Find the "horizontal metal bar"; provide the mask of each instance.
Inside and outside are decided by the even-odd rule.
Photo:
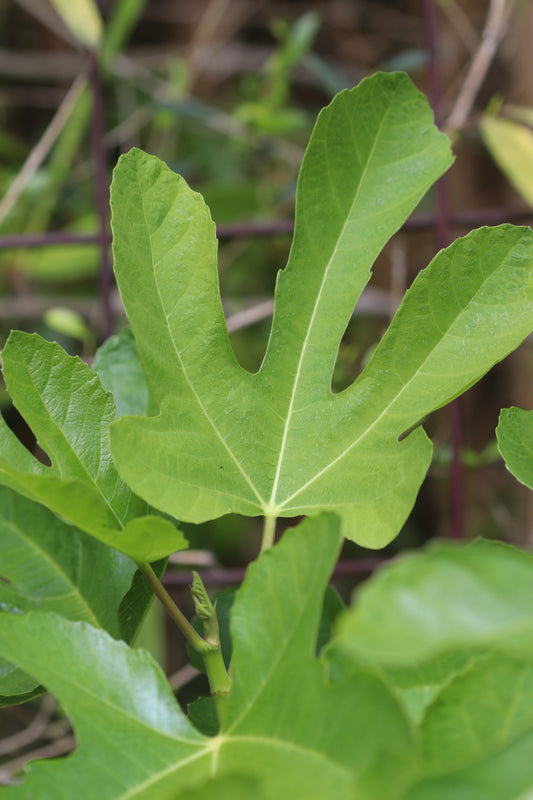
[[[199,570],[200,577],[206,585],[218,584],[223,585],[239,585],[244,579],[246,572],[246,568],[233,568],[213,567],[203,570]],[[363,575],[371,573],[380,566],[386,563],[390,559],[378,558],[370,558],[366,559],[356,559],[340,561],[335,567],[334,576],[345,575]],[[186,586],[192,584],[192,572],[188,570],[170,570],[163,576],[163,584],[167,586]]]
[[[450,215],[450,226],[457,228],[468,228],[486,225],[494,225],[507,222],[520,223],[533,223],[533,210],[523,209],[507,209],[503,207],[465,210]],[[89,234],[65,232],[51,232],[43,234],[20,234],[0,236],[0,249],[32,248],[56,245],[96,245],[100,242],[98,234]],[[268,222],[255,221],[217,226],[217,235],[220,240],[289,234],[293,232],[294,225],[292,220],[276,220]],[[404,223],[403,230],[422,231],[432,229],[437,222],[433,214],[414,214]]]

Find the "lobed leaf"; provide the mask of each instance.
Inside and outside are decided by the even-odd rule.
[[[30,671],[57,695],[75,727],[78,746],[74,754],[60,760],[32,764],[23,783],[3,790],[7,800],[39,796],[40,800],[69,797],[73,785],[83,787],[83,797],[105,799],[207,797],[217,786],[254,786],[264,800],[314,796],[329,800],[349,800],[356,790],[360,800],[387,800],[400,797],[409,772],[411,737],[399,707],[382,683],[366,671],[356,670],[350,685],[328,677],[327,661],[314,658],[323,591],[341,545],[339,522],[332,516],[323,516],[287,533],[277,547],[262,556],[250,570],[235,600],[232,624],[234,649],[233,688],[219,735],[211,738],[199,734],[182,713],[154,660],[144,651],[133,651],[84,623],[71,623],[52,614],[0,615],[0,652]],[[105,780],[95,783],[94,774],[105,775]]]
[[[138,560],[153,561],[185,546],[185,540],[170,522],[147,514],[148,508],[145,502],[133,494],[115,468],[109,450],[109,424],[117,417],[112,395],[103,390],[98,377],[80,359],[68,356],[59,345],[46,341],[35,334],[12,332],[2,353],[4,378],[14,403],[36,435],[38,443],[50,459],[51,467],[41,463],[20,443],[4,422],[0,420],[0,482],[29,498],[41,503],[93,536]]]
[[[430,462],[431,445],[421,428],[407,435],[429,413],[456,397],[522,341],[533,328],[533,232],[509,226],[477,231],[439,254],[413,285],[370,363],[351,387],[335,396],[330,385],[339,343],[377,255],[451,160],[448,140],[434,128],[430,107],[404,74],[377,75],[338,95],[319,117],[302,164],[297,190],[295,235],[287,268],[278,275],[274,316],[269,344],[261,369],[253,375],[240,368],[231,349],[218,292],[215,229],[203,200],[158,160],[135,149],[119,160],[112,187],[115,271],[150,389],[161,413],[150,418],[122,418],[111,426],[111,449],[119,471],[136,492],[155,507],[185,521],[200,522],[232,512],[270,517],[312,515],[331,509],[342,515],[345,535],[368,547],[382,547],[396,535],[410,510]]]

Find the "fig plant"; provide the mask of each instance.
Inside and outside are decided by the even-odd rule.
[[[299,175],[294,238],[287,267],[278,274],[272,329],[262,367],[253,375],[238,365],[229,342],[218,287],[215,228],[203,199],[158,159],[134,149],[118,161],[111,192],[115,271],[131,329],[104,344],[93,369],[37,336],[12,332],[2,354],[6,386],[50,463],[34,458],[3,423],[0,427],[0,556],[0,692],[4,706],[52,690],[71,720],[78,744],[65,759],[34,762],[16,784],[2,789],[6,798],[161,798],[404,798],[518,798],[533,790],[533,614],[533,557],[503,544],[480,541],[463,547],[444,542],[380,570],[346,610],[323,598],[344,537],[370,548],[384,547],[400,531],[430,464],[432,445],[420,424],[428,414],[455,398],[522,342],[533,329],[533,231],[508,225],[477,230],[443,250],[415,280],[368,364],[350,387],[335,395],[330,386],[339,344],[376,257],[452,159],[448,140],[435,128],[428,103],[404,74],[378,74],[336,97],[318,118]],[[192,593],[204,631],[201,636],[170,599],[160,580],[168,554],[187,546],[178,522],[198,523],[230,513],[264,517],[261,553],[238,590],[231,611],[231,664],[224,663],[216,606],[197,577]],[[130,647],[154,592],[204,661],[212,695],[192,703],[188,716],[180,709],[161,670],[148,653]],[[278,517],[308,517],[273,546]],[[316,644],[321,615],[335,630],[328,642]]]

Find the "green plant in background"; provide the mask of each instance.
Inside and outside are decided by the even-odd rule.
[[[202,198],[157,159],[135,149],[119,160],[112,189],[115,272],[132,329],[107,343],[99,352],[94,371],[37,336],[13,332],[3,353],[4,375],[12,397],[52,464],[46,467],[27,452],[5,426],[0,431],[0,473],[6,510],[1,541],[0,687],[5,705],[49,688],[59,699],[74,725],[78,746],[70,758],[33,764],[20,784],[2,790],[8,798],[69,796],[74,787],[85,798],[301,797],[418,800],[443,797],[517,799],[533,789],[532,638],[533,557],[505,545],[480,541],[464,548],[442,543],[379,571],[347,611],[323,597],[344,536],[369,547],[382,547],[397,534],[410,511],[431,459],[431,444],[420,424],[429,413],[462,393],[533,330],[533,232],[508,225],[477,230],[440,253],[409,289],[390,327],[354,384],[336,395],[329,388],[339,343],[376,256],[451,161],[449,143],[434,127],[428,103],[403,74],[377,75],[338,96],[319,116],[301,168],[297,193],[295,233],[288,266],[279,273],[272,331],[263,364],[254,375],[241,368],[231,350],[219,296],[214,226]],[[262,552],[232,602],[229,642],[216,607],[197,578],[192,588],[204,635],[193,629],[159,583],[165,556],[187,544],[173,520],[194,523],[231,513],[264,517]],[[129,648],[152,589],[205,662],[213,699],[199,698],[186,717],[150,655]],[[277,517],[309,516],[272,548]],[[315,657],[320,617],[322,629],[336,631]],[[121,564],[121,582],[110,567]]]
[[[83,69],[66,94],[59,108],[38,142],[23,162],[21,152],[10,158],[3,177],[3,196],[0,205],[0,227],[3,233],[43,233],[54,219],[56,226],[65,231],[93,232],[97,225],[92,196],[92,173],[78,161],[90,128],[92,105],[87,74]],[[50,0],[75,42],[91,52],[97,52],[102,71],[109,75],[115,58],[120,51],[143,10],[145,0],[120,0],[114,7],[105,26],[94,0],[78,0],[72,3]],[[19,250],[14,259],[17,266],[25,275],[46,281],[80,280],[95,276],[98,269],[98,248],[73,244],[50,247],[42,251]],[[13,261],[13,254],[2,254],[3,266]],[[73,185],[72,172],[77,176],[77,185]]]
[[[245,91],[257,93],[257,99],[244,102],[238,105],[235,111],[235,116],[238,121],[244,123],[258,132],[267,134],[286,133],[306,127],[307,119],[303,112],[290,107],[289,87],[291,74],[296,65],[308,55],[320,25],[320,16],[315,12],[308,12],[303,15],[291,26],[284,20],[276,20],[271,27],[274,35],[279,43],[279,47],[263,67],[261,76],[248,76],[246,80]]]
[[[239,93],[236,115],[194,95],[194,65],[176,57],[165,66],[165,74],[132,64],[123,70],[128,57],[122,52],[146,5],[145,0],[118,0],[103,19],[94,0],[66,3],[55,0],[51,2],[68,31],[69,43],[95,54],[107,93],[107,146],[125,147],[132,136],[149,150],[161,153],[184,173],[203,185],[220,222],[271,214],[287,191],[292,199],[294,174],[301,156],[300,148],[289,140],[292,133],[311,126],[306,115],[288,105],[290,80],[294,66],[308,54],[320,21],[316,14],[306,14],[289,27],[280,21],[276,24],[278,47],[265,66],[263,78],[249,103],[242,102]],[[65,233],[93,233],[99,225],[94,206],[93,170],[90,165],[89,143],[93,104],[88,77],[80,62],[80,71],[40,139],[28,153],[26,148],[2,133],[3,168],[0,174],[0,228],[3,234],[39,234],[52,227]],[[82,282],[98,274],[99,246],[73,243],[1,253],[0,265],[16,270],[26,277],[47,283]],[[272,170],[279,170],[281,190],[273,190]],[[250,129],[263,131],[259,145],[250,134]],[[123,54],[122,71],[116,60]]]

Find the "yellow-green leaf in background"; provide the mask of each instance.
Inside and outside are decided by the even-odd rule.
[[[50,0],[62,20],[68,28],[76,37],[81,43],[90,49],[96,49],[100,42],[102,31],[102,20],[96,4],[93,0]]]
[[[514,120],[495,116],[487,113],[483,117],[480,127],[482,136],[486,146],[494,159],[515,189],[522,195],[529,205],[533,207],[533,131],[526,125]],[[525,109],[516,110],[520,112],[520,118],[526,120]]]

